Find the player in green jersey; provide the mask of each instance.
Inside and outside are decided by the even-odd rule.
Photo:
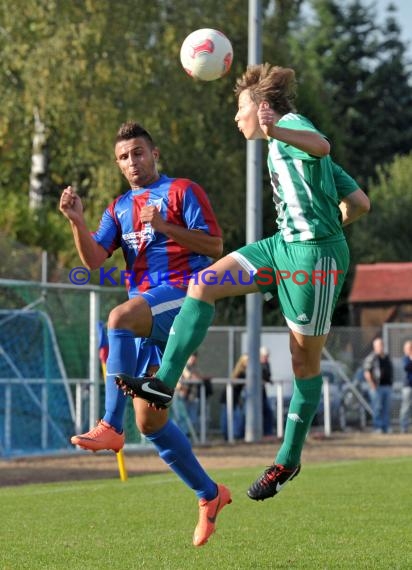
[[[290,344],[294,381],[294,388],[287,417],[284,440],[271,466],[248,489],[250,499],[263,500],[277,494],[285,484],[299,473],[302,448],[321,398],[322,378],[320,372],[321,355],[330,328],[332,316],[349,265],[349,254],[342,226],[351,223],[369,210],[369,200],[353,179],[330,158],[330,141],[306,118],[296,113],[294,105],[296,91],[295,72],[291,69],[262,64],[249,66],[243,76],[237,80],[235,91],[238,101],[238,110],[234,121],[247,140],[266,139],[268,143],[268,166],[272,184],[279,231],[273,236],[245,246],[221,259],[190,281],[188,294],[171,330],[161,366],[154,378],[118,377],[117,382],[129,395],[142,398],[156,406],[168,406],[173,396],[173,391],[188,358],[202,342],[213,319],[215,302],[219,299],[261,291],[267,299],[277,290],[280,305],[290,332]]]

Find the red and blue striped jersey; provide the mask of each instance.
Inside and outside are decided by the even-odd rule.
[[[98,230],[92,235],[96,241],[107,250],[109,256],[121,246],[126,264],[126,271],[130,272],[131,278],[125,280],[130,298],[165,281],[181,285],[183,277],[186,285],[190,275],[210,265],[212,260],[206,256],[192,252],[164,234],[154,230],[151,225],[140,222],[140,211],[143,206],[150,205],[156,206],[164,219],[168,222],[192,230],[200,230],[212,236],[221,237],[221,231],[204,189],[190,179],[170,178],[162,174],[157,181],[147,187],[130,190],[116,198],[107,208],[102,217]]]

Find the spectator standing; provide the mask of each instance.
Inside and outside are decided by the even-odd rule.
[[[364,375],[369,387],[373,416],[373,426],[376,433],[388,433],[390,429],[391,401],[392,394],[393,368],[392,362],[388,354],[385,353],[383,339],[379,337],[373,341],[373,350],[366,358],[364,362]]]
[[[272,383],[270,361],[269,362],[270,352],[264,345],[260,349],[260,357],[262,380],[263,383],[262,388],[262,403],[263,425],[263,436],[269,436],[273,435],[274,420],[272,407],[267,396],[266,387],[267,385]]]
[[[203,379],[197,364],[198,356],[196,351],[189,358],[183,371],[180,380],[176,387],[176,391],[179,399],[183,402],[186,412],[191,424],[198,434],[199,428],[199,389]]]
[[[238,380],[233,387],[233,434],[235,439],[243,439],[245,434],[245,419],[243,393],[245,382],[239,382],[239,380],[245,380],[246,376],[248,360],[247,354],[242,354],[239,358],[232,372],[232,380]],[[225,439],[228,439],[227,414],[227,408],[226,385],[222,392],[220,400],[221,408],[221,428]]]
[[[407,433],[409,429],[410,416],[412,389],[412,340],[406,340],[403,347],[404,355],[402,361],[403,369],[405,372],[404,384],[402,390],[402,396],[399,421],[400,421],[400,429],[401,433]]]

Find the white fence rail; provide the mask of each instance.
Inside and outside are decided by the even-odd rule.
[[[40,388],[41,398],[36,404],[40,411],[41,437],[39,444],[39,451],[45,451],[49,449],[49,429],[60,431],[59,427],[54,420],[50,417],[47,398],[47,389],[50,384],[62,384],[62,379],[25,379],[24,384],[31,389],[35,387]],[[1,378],[0,383],[5,388],[4,417],[2,451],[6,457],[13,452],[13,442],[14,438],[13,427],[13,386],[21,385],[21,380],[14,378]],[[93,383],[88,379],[71,379],[67,381],[74,388],[75,400],[75,419],[73,427],[73,433],[81,433],[88,418],[87,410],[88,406],[85,400],[85,394],[93,394],[91,390]],[[229,378],[216,378],[212,380],[214,388],[220,387],[225,389],[226,393],[227,419],[227,441],[232,444],[235,440],[234,431],[234,403],[233,392],[235,385],[241,383]],[[199,386],[199,430],[195,437],[195,442],[203,445],[208,443],[212,436],[208,428],[208,405],[205,385],[192,382],[193,385]],[[282,439],[283,435],[285,417],[284,400],[284,382],[277,380],[274,384],[276,392],[276,436]],[[329,382],[325,378],[324,383],[325,420],[324,425],[324,432],[327,437],[332,433],[330,417]],[[94,394],[89,400],[90,406],[94,401]],[[67,441],[66,437],[61,433],[62,442]],[[212,431],[215,435],[216,427]]]

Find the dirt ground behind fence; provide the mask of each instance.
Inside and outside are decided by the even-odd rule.
[[[74,452],[73,454],[56,457],[36,457],[0,460],[0,486],[12,486],[25,484],[114,478],[118,477],[117,461],[113,453],[106,452],[93,454],[88,452]],[[320,434],[313,433],[308,439],[305,446],[302,459],[303,463],[331,461],[341,461],[390,457],[412,456],[412,434],[393,434],[383,435],[362,432],[338,433],[327,439]],[[261,467],[272,463],[280,442],[274,438],[257,444],[248,443],[224,444],[219,442],[206,447],[195,447],[196,454],[203,466],[207,469],[233,468],[249,466]],[[129,477],[168,471],[168,467],[161,461],[152,449],[141,451],[125,451],[125,464]]]

